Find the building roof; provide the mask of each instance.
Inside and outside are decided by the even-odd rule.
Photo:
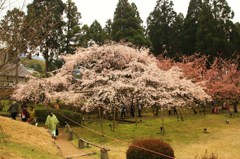
[[[0,69],[0,77],[1,75],[6,76],[15,76],[16,74],[16,64],[9,63],[5,65],[1,68]],[[31,74],[31,72],[26,69],[22,64],[20,64],[18,69],[19,71],[19,77],[23,77],[30,76]]]

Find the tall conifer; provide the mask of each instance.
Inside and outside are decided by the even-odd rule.
[[[142,21],[140,17],[138,12],[137,7],[134,3],[131,4],[127,1],[129,0],[119,0],[116,9],[114,13],[114,17],[112,25],[112,36],[113,40],[117,41],[124,40],[130,42],[131,42],[136,45],[142,46],[143,45],[148,45],[148,41],[146,39],[144,35],[144,30],[142,26],[141,25]]]

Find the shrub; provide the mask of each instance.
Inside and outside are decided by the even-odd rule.
[[[158,139],[145,139],[141,140],[135,140],[132,145],[131,144],[127,151],[127,159],[168,159],[170,158],[159,154],[156,154],[152,152],[147,151],[143,149],[138,148],[137,146],[145,148],[152,151],[156,152],[172,157],[174,157],[174,152],[170,145]]]
[[[72,111],[61,109],[51,109],[40,107],[41,108],[36,108],[36,115],[38,122],[45,122],[46,119],[49,113],[49,111],[51,111],[55,114],[58,119],[60,123],[60,125],[64,125],[66,123],[64,122],[68,122],[71,125],[75,125],[77,124],[71,121],[72,120],[76,122],[79,123],[81,123],[82,119],[82,115],[79,113],[74,112]],[[66,117],[68,118],[70,118],[68,119],[66,119],[66,118],[61,115],[67,116]],[[70,119],[71,119],[70,121],[69,119]]]
[[[7,112],[11,103],[9,103],[11,102],[7,100],[3,100],[2,102],[1,100],[0,108],[1,106],[0,111]]]
[[[2,111],[4,107],[4,105],[2,104],[0,104],[0,111]]]

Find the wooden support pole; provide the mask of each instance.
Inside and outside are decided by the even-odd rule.
[[[103,127],[102,120],[101,107],[99,107],[98,111],[99,109],[99,122],[100,122],[102,137],[104,134]]]
[[[116,125],[115,126],[116,118],[116,109],[114,104],[113,110],[114,108],[113,113],[113,129],[112,129],[114,133],[115,129]]]
[[[68,138],[69,140],[73,140],[73,132],[70,130],[68,134]]]
[[[106,148],[101,148],[100,151],[101,155],[100,153],[100,159],[108,159],[108,150],[104,149]]]
[[[164,119],[164,111],[163,113],[164,110],[162,105],[161,107],[161,117],[162,121],[161,132],[163,134],[165,134],[165,130]]]
[[[80,139],[78,141],[78,148],[83,149],[85,147],[84,140]]]

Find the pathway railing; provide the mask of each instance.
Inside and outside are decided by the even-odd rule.
[[[100,148],[100,159],[109,159],[108,156],[108,151],[110,151],[110,149],[103,147],[88,141],[82,138],[78,138],[78,148],[82,149],[90,145],[94,146],[95,147]],[[68,135],[68,139],[70,140],[73,140],[73,134],[74,134],[70,126],[66,121],[65,124],[65,133],[69,134]]]

